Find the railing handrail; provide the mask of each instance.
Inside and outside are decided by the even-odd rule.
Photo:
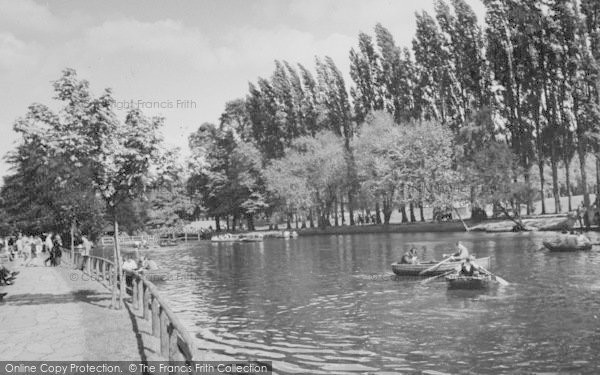
[[[168,305],[167,301],[160,295],[156,286],[146,278],[144,274],[136,271],[122,270],[121,277],[116,278],[116,271],[115,262],[105,258],[89,255],[86,270],[90,275],[96,274],[97,280],[105,286],[115,288],[120,293],[127,294],[126,290],[129,286],[123,284],[127,277],[131,277],[132,306],[137,309],[142,308],[144,319],[149,319],[151,311],[152,329],[152,334],[160,338],[161,354],[168,357],[169,361],[176,360],[177,354],[181,355],[186,362],[192,362],[195,357],[194,340],[185,327]],[[82,255],[78,252],[71,253],[70,249],[64,249],[64,252],[74,265],[78,265]],[[108,279],[108,285],[104,284]]]
[[[114,262],[108,259],[96,256],[89,255],[88,257],[91,259],[95,259],[99,261],[101,261],[105,263],[113,266],[114,268]]]
[[[192,361],[194,356],[193,353],[193,341],[192,337],[176,315],[169,306],[167,301],[160,295],[156,286],[141,273],[136,271],[123,271],[127,274],[134,275],[137,279],[137,281],[142,283],[149,291],[152,296],[157,302],[168,318],[168,319],[173,327],[181,337],[182,341],[186,346],[184,356],[189,358],[185,359]],[[138,293],[138,300],[140,297]]]

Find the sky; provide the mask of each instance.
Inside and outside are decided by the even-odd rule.
[[[372,35],[375,24],[379,22],[391,31],[398,45],[410,47],[415,29],[415,12],[424,10],[433,13],[433,0],[147,0],[61,0],[45,1],[23,0],[0,0],[0,152],[3,156],[16,145],[18,138],[12,127],[17,118],[24,115],[31,103],[43,103],[54,109],[60,108],[60,103],[54,100],[51,82],[59,78],[62,70],[68,67],[76,70],[80,78],[88,80],[95,95],[110,87],[117,102],[117,114],[123,118],[132,103],[141,108],[146,115],[160,115],[165,118],[164,137],[168,145],[181,148],[183,154],[187,154],[187,137],[204,122],[217,122],[226,102],[247,95],[248,83],[272,74],[275,59],[304,65],[313,70],[315,56],[331,56],[346,77],[346,84],[350,86],[348,53],[356,45],[358,33],[362,31]],[[485,12],[481,0],[467,0],[482,21]],[[0,176],[7,174],[9,167],[2,158],[0,162]]]

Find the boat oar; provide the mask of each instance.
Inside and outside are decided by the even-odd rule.
[[[436,269],[443,264],[453,259],[453,256],[450,256],[450,257],[444,260],[443,260],[437,264],[424,270],[420,272],[419,271],[419,275],[423,275]]]
[[[482,266],[479,266],[479,269],[489,275],[495,278],[500,284],[504,286],[509,285],[509,282],[502,278],[498,276],[493,274]]]
[[[438,275],[430,277],[420,282],[421,285],[424,285],[432,281],[441,277],[443,277],[455,272],[457,272],[454,270],[452,270],[445,273]]]

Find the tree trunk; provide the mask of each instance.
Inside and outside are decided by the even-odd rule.
[[[419,201],[419,208],[420,220],[421,222],[425,222],[424,213],[423,201]]]
[[[531,198],[528,193],[526,205],[526,215],[530,215],[532,211],[532,202]],[[527,168],[524,174],[524,178],[526,186],[529,188],[531,187],[530,179],[531,180],[529,171],[527,167],[525,168]],[[520,206],[519,208],[519,217],[520,215]]]
[[[541,215],[546,214],[545,198],[544,189],[545,182],[544,173],[544,164],[543,160],[538,161],[538,165],[540,176],[540,183],[541,203]]]
[[[416,219],[414,213],[414,204],[412,201],[409,203],[410,221],[412,223],[416,222]]]
[[[337,194],[334,198],[334,223],[335,227],[337,227],[339,226],[338,209],[338,205]]]
[[[310,209],[309,210],[309,222],[310,228],[314,228],[314,221],[312,208]]]
[[[384,224],[388,225],[390,222],[391,215],[393,211],[391,201],[391,199],[384,199],[383,204],[383,208]]]
[[[380,210],[380,206],[379,202],[376,202],[375,209],[375,223],[377,224],[381,224]]]
[[[588,214],[590,207],[590,198],[587,183],[587,172],[585,168],[586,160],[586,151],[580,148],[578,151],[581,173],[581,179],[584,199],[583,202],[585,210],[584,217],[584,222],[585,226],[589,229],[590,225]]]
[[[351,191],[349,191],[348,194],[348,206],[349,218],[349,222],[351,226],[355,225],[354,216],[353,197],[353,195]]]
[[[75,228],[76,224],[75,219],[72,219],[70,229],[70,250],[73,257],[74,253],[74,247],[75,249],[74,242],[74,238]],[[38,255],[39,257],[39,254]]]
[[[403,203],[400,210],[402,218],[401,222],[403,223],[407,223],[408,221],[408,219],[406,211],[406,205],[404,204]]]
[[[125,288],[125,280],[122,273],[122,265],[119,241],[119,229],[116,214],[113,215],[114,247],[114,252],[113,256],[115,264],[114,270],[112,271],[116,273],[113,275],[115,283],[113,284],[112,293],[111,308],[116,309],[121,309],[123,302],[123,292]]]
[[[573,210],[572,205],[572,196],[570,178],[570,160],[565,159],[564,161],[565,167],[566,187],[567,191],[568,203],[568,210],[569,212]]]
[[[475,186],[471,186],[470,189],[470,193],[471,213],[471,219],[473,220],[478,214],[479,206],[476,201],[476,190]]]
[[[596,200],[598,200],[598,196],[600,195],[600,160],[597,156],[596,158],[596,191],[595,189],[596,196]]]
[[[291,222],[292,218],[292,213],[290,212],[288,212],[286,216],[286,228],[287,230],[291,230],[292,228]]]
[[[340,206],[341,222],[342,226],[346,225],[345,224],[345,214],[344,207],[343,194],[340,194],[340,203],[339,201]]]
[[[554,156],[554,151],[552,151],[551,162],[552,173],[553,187],[553,193],[555,205],[555,213],[557,214],[562,211],[561,206],[560,195],[558,181],[558,175],[557,166],[558,162],[555,155]]]
[[[236,232],[237,222],[237,215],[233,215],[232,220],[232,231]]]
[[[254,231],[255,229],[253,217],[253,214],[249,213],[246,214],[247,226],[249,231]]]
[[[215,230],[218,232],[222,231],[221,230],[220,221],[220,217],[221,216],[217,215],[215,217]]]

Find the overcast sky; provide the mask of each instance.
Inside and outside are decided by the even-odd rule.
[[[425,10],[432,12],[434,0],[304,0],[300,1],[268,0],[126,1],[118,0],[87,1],[71,0],[40,1],[24,0],[0,0],[0,131],[0,149],[3,154],[13,148],[17,137],[12,128],[15,119],[25,113],[28,104],[39,102],[56,108],[50,82],[58,78],[65,67],[75,68],[80,77],[90,81],[93,92],[97,94],[107,87],[111,87],[118,102],[160,102],[165,108],[145,109],[147,115],[162,114],[166,119],[164,133],[168,144],[187,149],[187,136],[203,122],[216,122],[226,101],[247,95],[248,81],[255,81],[258,76],[269,76],[274,66],[273,59],[300,62],[313,69],[315,55],[332,57],[348,79],[348,52],[357,42],[357,34],[362,31],[372,34],[375,23],[380,22],[392,32],[398,44],[409,47],[415,31],[415,11]],[[485,9],[479,0],[467,0],[482,21]],[[7,166],[3,160],[0,164],[0,175],[7,173]]]

